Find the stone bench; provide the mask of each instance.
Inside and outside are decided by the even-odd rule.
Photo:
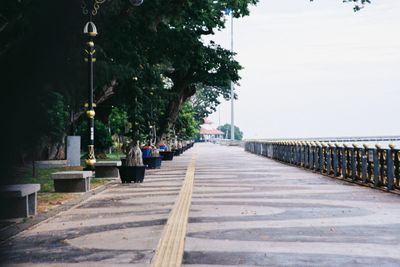
[[[118,166],[121,166],[121,161],[100,161],[95,163],[95,177],[98,178],[119,178],[119,171]]]
[[[64,171],[62,172],[51,173],[51,177],[54,182],[54,187],[56,192],[86,192],[90,190],[90,179],[92,176],[92,171]]]
[[[0,187],[0,216],[2,219],[7,218],[15,218],[28,217],[37,214],[37,193],[40,189],[40,184],[16,184],[14,185],[5,185]]]
[[[44,161],[35,161],[34,164],[35,168],[40,169],[58,168],[62,167],[66,167],[67,165],[67,160],[48,160]]]

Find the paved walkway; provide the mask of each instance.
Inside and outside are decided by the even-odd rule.
[[[400,266],[400,196],[339,181],[244,152],[241,148],[197,143],[194,148],[170,162],[163,162],[162,169],[147,172],[144,184],[116,185],[92,197],[80,205],[32,228],[22,233],[6,244],[5,251],[8,255],[8,261],[25,266],[110,266],[119,265],[134,266],[179,266],[181,261],[184,266]]]

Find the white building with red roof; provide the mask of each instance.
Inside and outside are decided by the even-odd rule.
[[[221,131],[216,129],[212,121],[205,117],[204,122],[201,126],[200,124],[200,139],[206,141],[208,141],[219,138],[223,138],[224,132]]]

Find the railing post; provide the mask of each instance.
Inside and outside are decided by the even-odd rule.
[[[386,163],[387,153],[386,149],[380,149],[380,159],[379,157],[380,165],[380,184],[381,186],[385,186],[386,168]]]
[[[310,145],[307,141],[305,144],[305,166],[303,167],[307,168],[310,168]]]
[[[341,145],[337,144],[335,144],[337,153],[337,161],[338,159],[337,168],[337,175],[338,177],[342,177],[343,175],[342,166],[343,168],[343,147]]]
[[[314,143],[310,143],[310,154],[309,169],[313,170],[315,169],[314,165],[314,161],[315,151]]]
[[[394,170],[393,153],[394,145],[390,144],[392,145],[389,145],[389,149],[387,151],[387,162],[386,160],[387,176],[388,182],[387,189],[389,190],[393,190],[394,188]]]
[[[333,173],[334,177],[337,177],[338,175],[338,170],[339,172],[338,167],[339,167],[338,162],[339,164],[338,159],[338,149],[336,145],[332,145],[331,150],[332,148],[333,165]]]
[[[282,161],[286,162],[287,160],[287,146],[284,142],[284,144],[282,144]]]
[[[293,143],[290,144],[291,148],[291,164],[295,165],[296,163],[296,145]]]
[[[347,155],[346,144],[343,144],[342,155],[342,177],[345,178],[347,177],[347,160],[348,162],[347,158]]]
[[[319,168],[319,172],[322,174],[323,174],[324,168],[324,149],[321,143],[319,143],[318,146],[318,153],[319,157],[318,155],[319,165],[318,163],[319,167],[317,168]]]
[[[300,152],[299,157],[299,166],[304,168],[305,160],[305,147],[304,145],[300,140],[299,145],[299,154]]]
[[[275,159],[279,160],[280,152],[280,144],[278,143],[276,143],[276,148],[275,146],[276,151],[276,155]]]
[[[282,145],[281,144],[277,144],[277,148],[276,146],[277,152],[277,160],[281,160],[282,154]]]
[[[364,144],[363,146],[362,155],[362,180],[364,184],[367,184],[368,182],[368,174],[367,176],[368,168],[368,156],[369,150],[368,145]]]
[[[278,151],[277,153],[277,144],[276,143],[272,143],[272,159],[276,159]]]
[[[326,173],[326,162],[327,154],[326,145],[325,143],[321,143],[320,152],[320,173],[322,174]]]
[[[353,147],[348,148],[351,150],[351,175],[352,181],[355,181],[357,177],[356,173],[357,167],[356,155],[357,149],[358,148],[356,144],[353,144]]]
[[[393,148],[392,151],[393,155],[392,155],[394,163],[394,172],[395,188],[399,188],[400,170],[400,150],[398,149]]]
[[[374,151],[374,185],[375,187],[379,186],[380,174],[380,145],[378,144],[375,145],[376,149]]]
[[[326,161],[327,169],[326,167],[327,171],[327,175],[331,176],[332,166],[332,152],[333,148],[331,144],[329,143],[326,149],[327,152],[326,153],[327,156]]]

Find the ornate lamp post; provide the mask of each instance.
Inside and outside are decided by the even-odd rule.
[[[86,23],[84,29],[84,33],[88,38],[86,45],[85,53],[86,53],[85,61],[88,62],[88,102],[86,114],[88,119],[88,131],[89,137],[88,152],[86,161],[85,161],[87,169],[94,169],[94,165],[96,162],[94,147],[94,119],[95,115],[93,99],[93,63],[97,60],[94,56],[95,52],[93,39],[97,34],[97,30],[95,24],[90,21]]]
[[[88,98],[87,109],[86,113],[88,121],[88,128],[89,142],[87,150],[87,158],[85,161],[87,170],[94,170],[94,166],[96,162],[94,144],[94,133],[95,129],[94,124],[95,112],[94,108],[95,106],[93,94],[94,96],[93,81],[94,80],[93,63],[97,60],[94,56],[96,51],[94,47],[94,38],[98,34],[97,29],[95,25],[92,20],[93,17],[96,16],[101,4],[102,4],[107,0],[90,0],[87,2],[86,0],[82,0],[82,5],[81,5],[83,14],[89,16],[89,21],[85,24],[83,32],[87,38],[85,52],[85,60],[88,64]],[[138,6],[142,4],[144,0],[128,0],[134,6]]]

